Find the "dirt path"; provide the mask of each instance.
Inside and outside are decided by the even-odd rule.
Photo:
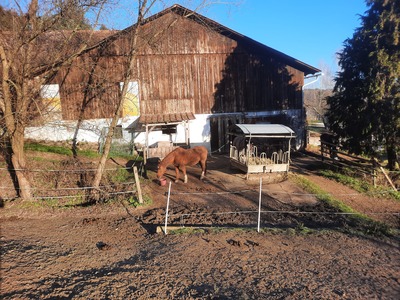
[[[1,210],[1,299],[7,299],[391,299],[395,299],[400,293],[400,258],[398,237],[382,238],[343,233],[344,218],[335,216],[321,216],[316,213],[327,210],[313,196],[305,193],[289,180],[270,183],[274,179],[267,176],[263,185],[263,210],[270,212],[263,215],[261,226],[270,230],[258,233],[255,229],[257,214],[259,180],[244,181],[241,174],[229,168],[221,157],[211,157],[209,164],[209,171],[205,182],[199,182],[200,168],[189,168],[189,184],[173,184],[170,208],[170,224],[200,226],[204,229],[192,234],[154,234],[155,227],[164,221],[167,187],[158,186],[150,169],[146,191],[153,193],[154,204],[138,209],[122,203],[60,210],[23,209],[14,202]],[[366,198],[339,184],[316,176],[313,172],[312,163],[300,158],[293,163],[293,172],[299,172],[351,206],[376,218],[395,225],[399,221],[374,212],[400,211],[397,202]],[[316,211],[315,216],[280,212],[295,211]],[[315,232],[297,231],[301,226],[315,228]],[[240,225],[240,229],[223,230],[227,226]],[[209,225],[222,227],[219,231],[209,230]]]
[[[400,202],[382,197],[374,196],[370,196],[358,192],[346,186],[321,176],[318,176],[315,171],[321,163],[317,158],[306,155],[301,155],[296,158],[292,166],[292,171],[303,175],[307,177],[307,179],[313,182],[322,189],[358,212],[362,213],[376,220],[386,223],[395,228],[400,228]]]

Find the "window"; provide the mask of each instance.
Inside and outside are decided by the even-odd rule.
[[[59,84],[49,84],[41,86],[40,95],[42,99],[40,110],[40,115],[43,121],[44,120],[61,119],[61,103],[59,89]]]
[[[162,133],[163,134],[175,134],[177,131],[176,125],[165,125],[161,127]]]
[[[130,116],[139,116],[140,114],[139,97],[139,86],[137,81],[133,81],[128,83],[128,88],[126,96],[124,100],[123,109],[123,117]],[[123,86],[123,82],[120,82],[120,87],[122,91]]]

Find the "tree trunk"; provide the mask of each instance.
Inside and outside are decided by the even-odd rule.
[[[139,5],[138,15],[137,22],[136,21],[137,26],[132,29],[131,34],[130,47],[128,58],[128,66],[125,72],[124,77],[123,87],[119,97],[118,105],[109,127],[109,130],[106,136],[103,152],[98,165],[96,172],[95,177],[92,184],[93,189],[90,194],[91,194],[91,200],[99,201],[100,195],[100,190],[99,188],[102,177],[104,173],[105,166],[110,150],[115,127],[118,121],[128,89],[129,82],[131,78],[132,71],[134,67],[136,48],[137,39],[140,26],[142,22],[144,14],[147,9],[147,0],[143,0]]]
[[[396,169],[396,165],[398,160],[396,149],[396,145],[394,143],[389,140],[386,144],[386,148],[388,161],[388,165],[387,166],[390,171],[394,171]]]
[[[106,137],[103,152],[100,159],[92,185],[93,187],[90,198],[95,201],[98,202],[100,198],[100,190],[99,188],[102,177],[104,173],[105,165],[110,151],[114,129],[117,124],[119,117],[120,112],[123,106],[123,97],[120,97],[120,102],[118,105],[117,110],[115,114],[109,127],[109,130]]]
[[[40,113],[42,109],[40,93],[41,86],[51,83],[53,77],[61,68],[70,64],[78,57],[92,49],[100,48],[105,43],[101,41],[88,47],[88,42],[95,31],[90,31],[90,35],[77,46],[76,50],[71,53],[72,49],[68,40],[72,40],[73,34],[54,48],[50,47],[49,52],[53,51],[46,61],[42,61],[42,57],[37,53],[36,46],[42,39],[46,39],[48,32],[52,32],[62,25],[64,16],[60,13],[55,13],[51,23],[41,21],[40,14],[52,12],[54,7],[58,8],[57,4],[50,5],[48,12],[45,5],[40,9],[38,0],[27,1],[28,9],[27,13],[22,14],[24,8],[19,6],[18,1],[14,1],[20,9],[13,20],[15,29],[7,33],[0,34],[0,57],[1,61],[0,74],[1,93],[0,102],[0,114],[5,124],[7,142],[11,145],[7,150],[7,162],[17,193],[23,199],[32,199],[32,191],[29,182],[29,174],[26,170],[26,163],[24,151],[24,131],[32,119],[31,106],[37,107]],[[89,3],[87,7],[99,8],[98,14],[102,11],[103,3],[94,1]],[[76,6],[82,8],[84,4]]]
[[[24,151],[24,138],[23,129],[20,128],[21,131],[16,132],[10,139],[11,146],[10,153],[10,157],[12,165],[13,170],[10,170],[12,174],[14,172],[17,182],[17,193],[19,197],[25,200],[32,200],[32,192],[31,187],[26,168],[26,163]]]
[[[15,184],[17,195],[25,200],[32,200],[32,195],[31,186],[27,176],[25,155],[24,150],[24,129],[25,129],[23,121],[17,119],[24,113],[16,114],[13,110],[13,106],[12,95],[10,91],[9,81],[10,69],[4,48],[0,46],[0,55],[3,69],[2,76],[2,82],[3,100],[1,109],[4,113],[4,120],[8,134],[7,137],[10,143],[10,148],[7,150],[9,154],[11,165],[9,170]],[[16,103],[21,102],[21,92],[17,92],[17,96],[20,101]],[[14,105],[18,108],[20,106]]]

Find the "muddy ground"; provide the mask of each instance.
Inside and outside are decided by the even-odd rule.
[[[215,156],[209,159],[207,179],[199,181],[200,169],[196,167],[188,169],[189,183],[171,183],[168,226],[170,231],[157,233],[157,227],[164,226],[168,186],[160,186],[155,178],[154,169],[149,165],[148,178],[143,189],[152,195],[153,201],[151,205],[135,208],[122,201],[117,203],[66,209],[23,208],[17,201],[7,203],[1,210],[1,299],[396,299],[400,293],[400,268],[399,235],[381,236],[362,233],[364,229],[347,215],[338,214],[334,209],[318,201],[315,196],[305,192],[294,183],[292,177],[265,175],[262,182],[262,211],[260,225],[261,231],[257,232],[259,189],[259,178],[252,177],[246,181],[243,174],[230,168],[225,157]],[[291,173],[302,175],[351,207],[392,228],[399,230],[400,203],[386,198],[362,195],[340,184],[317,175],[319,160],[310,156],[298,156],[293,158]],[[194,232],[176,234],[171,229],[182,228],[197,228]],[[169,170],[167,174],[168,180],[172,179],[175,171]]]

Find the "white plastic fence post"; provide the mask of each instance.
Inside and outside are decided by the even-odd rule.
[[[169,185],[167,201],[166,211],[165,218],[165,225],[164,230],[166,236],[167,234],[167,230],[168,214],[169,206],[170,196],[171,186],[171,182],[170,180]]]
[[[261,209],[262,189],[262,177],[260,177],[260,181],[259,196],[259,201],[258,218],[258,224],[257,231],[260,232],[260,223]]]

